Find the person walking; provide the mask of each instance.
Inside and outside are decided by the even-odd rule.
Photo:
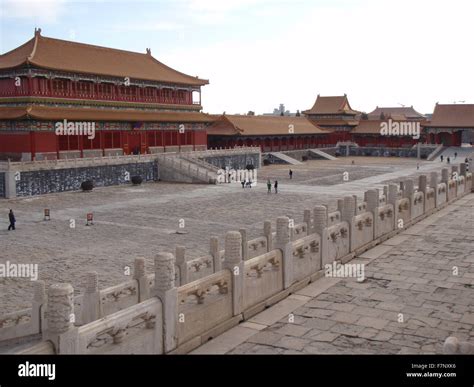
[[[10,209],[9,216],[10,226],[9,224],[8,230],[15,230],[15,225],[16,219],[15,217],[12,209]]]
[[[241,181],[242,188],[245,188],[246,180],[245,179]]]
[[[277,195],[278,191],[278,181],[275,180],[274,187],[275,192]]]
[[[450,164],[450,157],[447,157],[447,164]]]
[[[271,187],[272,185],[270,179],[268,179],[267,182],[267,192],[268,194],[271,193]]]
[[[442,163],[444,158],[443,155],[440,156],[441,161]]]
[[[455,152],[454,155],[454,160],[456,160],[457,156],[457,152]]]
[[[293,172],[290,168],[289,173],[290,180],[291,178],[292,180]]]

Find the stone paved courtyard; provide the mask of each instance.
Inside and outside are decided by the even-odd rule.
[[[188,258],[207,254],[210,236],[219,236],[223,249],[223,237],[227,231],[246,227],[251,238],[261,235],[264,219],[270,219],[274,222],[277,216],[285,215],[295,218],[296,222],[302,221],[303,210],[312,208],[318,204],[327,204],[331,210],[336,208],[337,199],[349,194],[357,194],[360,198],[368,188],[382,187],[381,183],[442,169],[440,162],[421,162],[419,171],[415,159],[353,157],[331,161],[321,160],[310,161],[290,168],[294,171],[293,181],[288,178],[288,165],[273,165],[259,170],[258,186],[243,190],[239,184],[223,184],[218,186],[162,183],[150,183],[139,186],[120,186],[97,189],[90,193],[74,192],[0,201],[0,262],[39,263],[39,279],[45,280],[47,285],[56,282],[71,282],[78,293],[83,289],[85,272],[92,270],[98,271],[100,288],[121,283],[129,278],[124,275],[124,267],[132,264],[135,257],[145,257],[151,270],[154,255],[160,251],[174,251],[175,245],[185,245]],[[0,312],[6,312],[30,306],[34,284],[30,280],[0,278]],[[17,231],[7,232],[8,208],[14,208],[17,220]],[[268,178],[279,181],[279,194],[267,195],[265,182]],[[85,227],[87,212],[94,212],[94,226]],[[43,208],[51,209],[52,221],[43,221]],[[176,234],[181,219],[185,222],[184,234]],[[343,181],[343,172],[348,172],[350,181]],[[75,219],[76,227],[70,228],[70,220]]]
[[[462,340],[474,341],[474,194],[470,194],[384,243],[368,251],[349,263],[365,263],[365,282],[359,282],[354,278],[322,278],[284,300],[195,350],[194,353],[273,354],[420,354],[442,353],[442,344],[448,336],[453,335]]]

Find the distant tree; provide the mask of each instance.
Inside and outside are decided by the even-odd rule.
[[[366,113],[362,113],[361,118],[363,120],[368,120],[368,114]]]
[[[383,120],[385,120],[385,115],[383,111],[380,115],[380,119]]]
[[[299,109],[298,111],[297,109],[296,115],[297,117],[301,116]]]
[[[250,116],[254,116],[255,114],[255,112],[253,111],[248,111],[247,115]]]

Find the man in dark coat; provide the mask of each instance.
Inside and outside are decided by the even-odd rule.
[[[10,226],[9,224],[8,230],[15,230],[15,224],[16,220],[13,212],[10,208],[9,216]]]

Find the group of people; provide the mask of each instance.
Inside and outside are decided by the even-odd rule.
[[[267,181],[267,193],[271,193],[272,184],[269,178]],[[278,193],[278,182],[276,179],[273,186],[274,186],[275,193]]]

